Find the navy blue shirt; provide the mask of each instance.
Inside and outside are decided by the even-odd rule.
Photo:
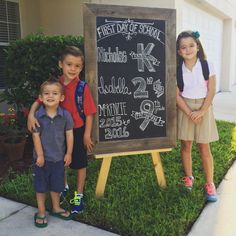
[[[65,153],[66,147],[66,131],[68,130],[72,130],[73,128],[73,121],[71,116],[69,112],[59,106],[57,110],[57,115],[53,118],[49,117],[46,112],[44,106],[42,105],[36,113],[35,116],[37,119],[40,125],[40,127],[38,127],[36,132],[40,132],[40,137],[43,149],[44,157],[46,161],[50,161],[55,162],[64,160]],[[36,160],[36,153],[34,150],[34,157]]]

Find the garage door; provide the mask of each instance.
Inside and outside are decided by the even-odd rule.
[[[207,56],[208,60],[212,62],[214,65],[216,72],[217,79],[216,84],[216,90],[219,91],[220,89],[221,62],[222,48],[223,23],[221,19],[214,16],[186,2],[183,7],[182,30],[198,30],[200,33],[200,39],[202,43]]]
[[[236,58],[235,60],[236,56],[236,27],[234,30],[234,45],[235,43],[234,52],[234,61],[235,65],[234,70],[235,70],[233,76],[234,74],[233,81],[232,83],[235,85],[236,85]]]

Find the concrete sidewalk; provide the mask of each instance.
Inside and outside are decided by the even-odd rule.
[[[216,203],[208,203],[195,223],[192,228],[188,236],[235,236],[236,234],[236,161],[229,170],[219,186],[217,191],[219,198]],[[213,103],[214,112],[216,120],[222,120],[232,122],[236,122],[236,87],[235,85],[231,92],[225,92],[216,94]]]
[[[86,236],[113,236],[117,235],[110,232],[105,231],[101,229],[84,224],[77,221],[72,220],[68,221],[61,220],[52,216],[48,216],[48,220],[49,224],[46,228],[38,228],[34,226],[33,222],[33,218],[34,214],[38,210],[36,208],[19,203],[0,197],[0,204],[1,208],[0,215],[0,236],[79,236],[77,235]]]
[[[215,118],[218,120],[222,120],[232,122],[236,122],[236,85],[233,87],[231,92],[225,92],[217,93],[215,97],[214,96],[213,105]]]
[[[202,212],[198,219],[193,226],[188,236],[236,236],[236,187],[235,189],[236,183],[236,161],[228,172],[225,177],[222,181],[217,190],[219,200],[215,203],[208,203]]]

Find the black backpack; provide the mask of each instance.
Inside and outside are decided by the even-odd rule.
[[[179,66],[177,66],[177,85],[181,93],[183,91],[184,85],[183,79],[182,64]],[[209,78],[209,69],[208,62],[205,60],[200,60],[202,68],[202,72],[205,80],[208,80]]]

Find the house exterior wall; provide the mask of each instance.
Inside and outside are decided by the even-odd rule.
[[[177,11],[177,34],[181,31],[186,29],[199,30],[204,47],[209,60],[215,65],[217,76],[217,91],[230,91],[232,85],[236,83],[236,58],[236,4],[235,0],[147,0],[85,0],[49,0],[19,0],[20,4],[21,19],[22,25],[22,35],[23,37],[32,32],[36,32],[41,28],[46,35],[83,35],[83,28],[82,5],[84,2],[91,3],[104,4],[125,5],[164,8],[175,8]]]
[[[39,30],[40,26],[40,20],[39,1],[37,0],[19,0],[20,15],[21,27],[21,33],[22,37],[24,37],[29,34],[32,33],[34,33]]]
[[[181,27],[180,31],[184,30],[188,30],[199,31],[200,35],[200,40],[207,56],[207,59],[212,62],[215,68],[216,72],[216,90],[219,91],[220,89],[221,70],[222,66],[221,67],[222,61],[222,49],[223,41],[222,43],[223,27],[223,19],[217,16],[213,13],[208,11],[208,12],[204,11],[202,8],[197,5],[194,5],[188,2],[183,3]]]

